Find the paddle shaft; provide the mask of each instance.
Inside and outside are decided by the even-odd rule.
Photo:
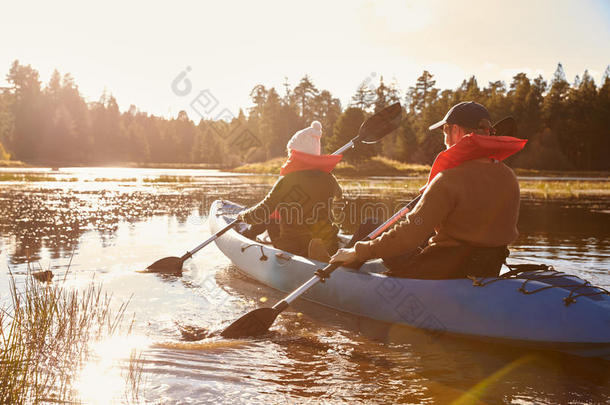
[[[368,235],[366,239],[373,239],[377,237],[409,212],[410,212],[412,207],[418,203],[421,198],[421,195],[419,195],[407,204],[401,209],[392,216]]]
[[[287,308],[291,303],[319,282],[329,278],[333,271],[342,266],[343,263],[333,263],[320,270],[316,271],[316,274],[294,291],[283,299],[274,305],[273,308],[280,312]],[[366,236],[363,240],[369,240],[375,238],[409,212],[413,206],[417,204],[421,197],[421,195],[411,201],[390,218]]]
[[[187,252],[179,258],[183,262],[192,256],[192,255],[200,250],[207,245],[215,240],[226,232],[234,226],[238,222],[238,219],[235,219],[232,221],[219,231],[206,240],[192,250]]]
[[[359,137],[358,136],[354,138],[347,143],[336,151],[331,154],[336,155],[341,154],[345,151],[350,148],[351,148],[355,147],[355,143],[359,140]]]

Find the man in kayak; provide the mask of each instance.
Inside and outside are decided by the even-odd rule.
[[[333,199],[342,197],[341,189],[336,179],[330,172],[341,159],[341,155],[320,155],[320,140],[322,133],[322,125],[317,121],[313,121],[311,126],[295,133],[287,145],[289,157],[279,172],[281,176],[266,197],[258,204],[240,214],[240,219],[254,227],[244,235],[252,238],[264,230],[265,226],[269,229],[270,238],[275,247],[302,256],[308,256],[315,259],[328,262],[330,255],[335,253],[338,247],[338,227],[334,224],[331,210]],[[273,223],[279,223],[279,231],[273,232]]]
[[[437,156],[421,199],[405,219],[373,240],[358,242],[353,248],[340,250],[332,257],[331,262],[362,262],[374,258],[382,258],[389,268],[388,275],[399,277],[427,279],[464,278],[468,276],[497,276],[508,253],[507,245],[516,239],[520,197],[519,184],[513,171],[500,161],[522,149],[527,141],[505,136],[495,137],[488,110],[480,104],[473,102],[462,102],[452,107],[443,119],[428,128],[432,130],[442,127],[446,149]]]

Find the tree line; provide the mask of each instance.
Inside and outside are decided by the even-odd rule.
[[[345,108],[328,90],[318,89],[307,75],[295,86],[285,85],[281,95],[275,88],[256,85],[250,93],[252,106],[229,120],[213,120],[202,118],[196,123],[183,111],[169,119],[141,112],[133,105],[122,113],[114,96],[104,93],[96,102],[85,102],[72,76],[54,71],[48,83],[43,85],[35,68],[14,61],[6,77],[10,87],[0,89],[0,160],[13,159],[35,164],[118,164],[130,162],[149,163],[202,163],[231,166],[264,160],[285,155],[285,145],[294,132],[309,125],[312,120],[320,120],[324,130],[323,142],[325,151],[332,152],[352,138],[366,117],[392,103],[400,100],[404,107],[404,119],[401,126],[379,144],[364,146],[346,155],[346,159],[356,162],[377,154],[405,162],[430,164],[443,147],[442,135],[428,132],[428,126],[442,118],[451,106],[461,101],[473,100],[486,105],[495,121],[512,114],[518,124],[518,136],[529,140],[525,150],[511,159],[512,166],[540,169],[583,170],[610,170],[610,160],[605,156],[610,150],[610,65],[606,70],[598,87],[587,70],[570,84],[560,63],[549,83],[540,75],[531,79],[524,73],[515,74],[508,86],[502,81],[491,82],[481,88],[474,76],[467,79],[456,89],[438,89],[432,73],[426,71],[403,93],[395,83],[386,83],[382,76],[374,80],[369,77],[358,86],[350,102]]]

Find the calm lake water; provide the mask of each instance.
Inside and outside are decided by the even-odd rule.
[[[610,399],[610,368],[607,362],[477,342],[448,336],[432,340],[425,332],[403,328],[398,332],[383,324],[302,301],[282,314],[269,335],[261,339],[229,340],[213,337],[190,341],[209,331],[216,331],[248,310],[274,303],[284,295],[244,277],[213,244],[205,248],[186,263],[182,278],[136,273],[161,257],[184,254],[209,236],[207,213],[211,202],[220,197],[250,206],[267,193],[274,177],[244,176],[197,170],[111,169],[80,168],[51,173],[56,182],[0,182],[0,258],[5,270],[0,273],[0,300],[4,306],[8,300],[9,269],[20,284],[30,267],[49,269],[70,288],[79,288],[93,281],[102,283],[117,305],[131,298],[127,311],[137,319],[131,338],[103,343],[96,348],[97,355],[80,373],[78,391],[83,403],[120,403],[125,400],[121,376],[132,348],[142,351],[143,377],[139,401],[146,403],[449,403],[476,392],[482,403],[554,404],[559,403],[608,403]],[[610,287],[610,200],[603,199],[574,202],[523,201],[519,226],[521,235],[511,248],[513,259],[548,263],[606,288]],[[413,198],[415,190],[387,189],[380,193],[379,182],[345,182],[346,210],[379,200],[392,208]],[[161,176],[189,176],[190,182],[153,182]],[[345,231],[353,230],[354,224],[345,223]],[[347,221],[358,221],[358,214]]]

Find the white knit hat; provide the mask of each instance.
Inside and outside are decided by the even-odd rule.
[[[291,150],[295,150],[314,155],[320,155],[321,152],[320,139],[322,135],[322,124],[318,121],[313,121],[309,127],[299,131],[294,134],[287,144],[288,153]]]

